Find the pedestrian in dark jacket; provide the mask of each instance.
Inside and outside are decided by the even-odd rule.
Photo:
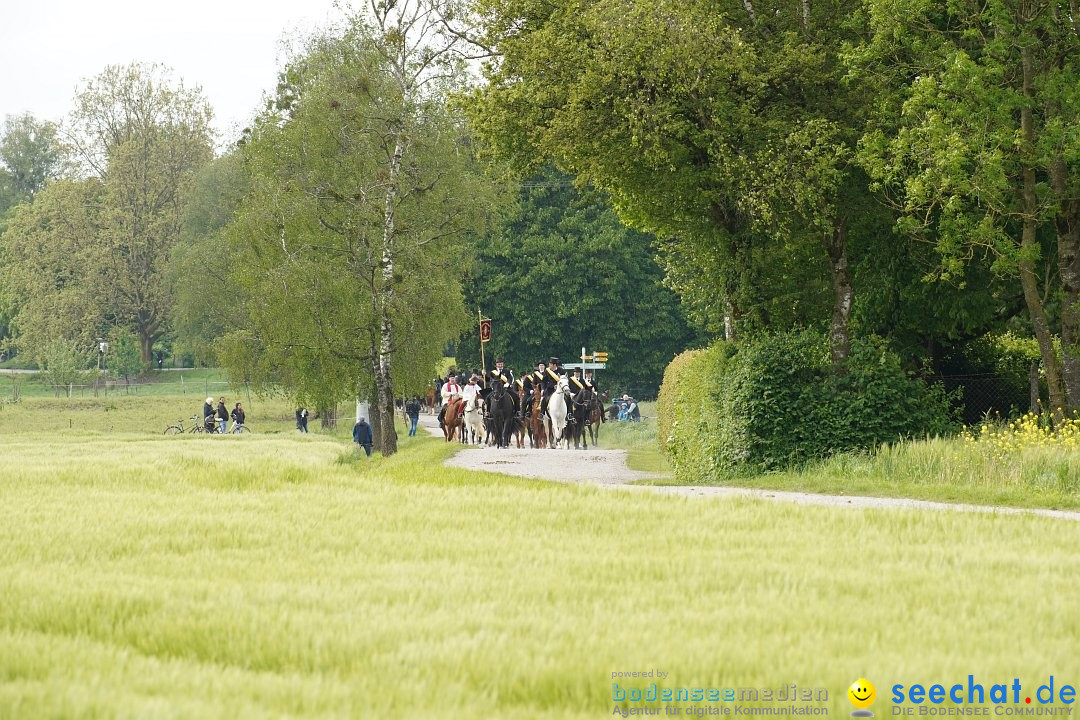
[[[372,456],[371,455],[373,440],[372,430],[365,418],[361,418],[354,426],[353,431],[353,441],[363,447],[368,457]]]
[[[226,408],[224,395],[219,400],[216,411],[218,422],[218,432],[222,434],[226,434],[227,425],[230,415],[228,409]]]
[[[405,412],[410,424],[408,436],[416,436],[417,427],[421,406],[420,400],[418,396],[414,396],[414,398],[405,404]]]

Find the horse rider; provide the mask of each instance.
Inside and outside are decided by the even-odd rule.
[[[552,356],[549,359],[549,364],[544,374],[542,384],[544,388],[544,395],[541,407],[541,412],[546,413],[550,396],[554,393],[559,381],[560,377],[566,374],[565,369],[561,368],[561,364],[558,357]],[[568,396],[567,401],[567,407],[570,407],[570,399]]]
[[[581,368],[573,368],[571,376],[568,383],[570,391],[575,397],[575,401],[579,395],[586,387],[582,374]]]
[[[462,395],[462,388],[459,384],[452,368],[441,388],[441,400],[442,404],[438,410],[438,414],[440,427],[444,425],[443,414],[446,406],[452,398]]]
[[[503,357],[496,358],[495,367],[488,371],[488,375],[486,384],[488,390],[484,393],[485,398],[489,396],[491,390],[497,389],[500,384],[503,389],[511,389],[514,384],[514,375],[512,371],[505,368],[505,362]],[[515,414],[520,410],[516,393],[511,392],[511,397],[514,404]]]
[[[461,390],[461,397],[463,401],[459,408],[458,415],[463,414],[464,408],[481,393],[481,389],[478,383],[478,377],[474,375],[470,377],[466,385]]]
[[[533,402],[533,391],[536,386],[543,386],[547,367],[545,362],[541,361],[537,363],[537,369],[527,374],[523,381],[523,387],[525,399],[522,411],[522,416],[529,416]]]
[[[561,376],[566,375],[566,370],[562,367],[561,362],[558,357],[550,356],[548,363],[548,369],[556,375]]]

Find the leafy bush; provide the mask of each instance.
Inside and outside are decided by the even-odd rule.
[[[658,412],[661,418],[660,440],[678,477],[688,480],[742,472],[760,472],[791,466],[842,451],[869,448],[906,437],[946,433],[953,428],[954,420],[948,397],[942,390],[906,376],[897,358],[877,337],[854,342],[846,376],[832,373],[826,339],[822,335],[806,332],[762,336],[737,347],[723,342],[699,353],[681,356],[666,375]]]
[[[61,340],[54,340],[45,347],[40,363],[43,368],[42,377],[46,383],[55,386],[67,386],[79,382],[90,361],[89,355],[81,351],[74,345]]]
[[[142,369],[142,363],[141,352],[137,338],[129,330],[122,328],[114,328],[109,335],[109,347],[106,362],[107,366],[113,375],[129,380],[131,377],[138,376]]]

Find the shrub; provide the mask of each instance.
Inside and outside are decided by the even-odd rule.
[[[75,345],[59,340],[55,340],[48,343],[39,362],[43,368],[42,377],[46,383],[61,388],[79,382],[82,378],[85,370],[90,362],[90,357],[87,353],[81,352]]]
[[[109,369],[115,376],[121,377],[130,383],[130,378],[138,375],[143,370],[141,352],[137,338],[129,330],[122,328],[114,328],[109,335],[109,348],[106,362]]]
[[[721,343],[684,359],[670,374],[671,387],[660,391],[667,399],[657,407],[662,419],[660,439],[678,477],[688,480],[744,472],[758,472],[783,468],[843,451],[868,448],[907,437],[947,433],[955,422],[948,398],[942,390],[906,376],[897,357],[877,337],[854,342],[846,376],[832,373],[826,338],[811,332],[760,336],[736,348],[729,343]]]

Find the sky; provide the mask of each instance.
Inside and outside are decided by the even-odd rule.
[[[158,0],[4,0],[0,15],[0,117],[28,112],[40,119],[63,121],[72,107],[77,88],[85,80],[99,74],[108,64],[159,63],[169,67],[187,86],[200,85],[214,112],[219,145],[231,142],[261,106],[263,94],[272,91],[285,56],[283,39],[323,27],[341,17],[333,0],[187,0],[181,3]]]

